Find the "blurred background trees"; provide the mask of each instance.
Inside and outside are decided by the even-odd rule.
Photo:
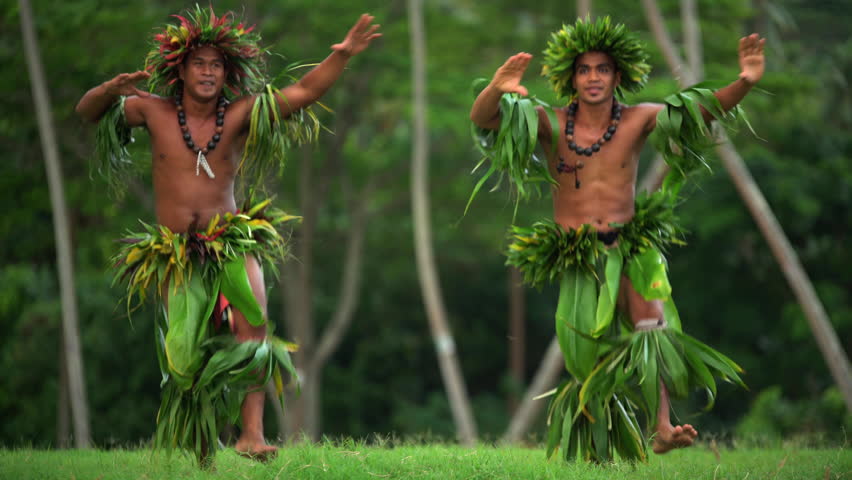
[[[366,436],[376,432],[454,438],[456,434],[426,317],[415,265],[410,170],[413,138],[411,64],[407,1],[290,0],[274,3],[218,1],[215,9],[245,11],[271,48],[270,69],[275,73],[292,61],[319,62],[363,11],[376,15],[385,37],[355,60],[322,102],[335,111],[322,117],[334,134],[323,133],[319,144],[293,153],[282,177],[268,182],[279,206],[306,219],[292,236],[296,256],[272,288],[269,312],[278,334],[304,345],[298,361],[307,382],[301,399],[289,399],[289,424],[280,426],[267,414],[269,437],[305,429],[312,436]],[[470,142],[468,113],[472,101],[471,80],[489,76],[511,53],[542,51],[550,32],[577,17],[574,2],[542,0],[532,6],[501,0],[424,0],[432,242],[446,310],[480,438],[493,439],[503,434],[511,414],[511,399],[523,393],[553,334],[554,289],[525,290],[524,336],[509,335],[509,275],[501,254],[514,206],[504,191],[479,195],[466,217],[461,214],[476,177],[468,173],[478,159]],[[737,74],[736,39],[755,30],[767,36],[768,71],[760,86],[768,93],[752,93],[743,103],[760,138],[741,131],[733,139],[807,270],[847,353],[852,349],[852,254],[848,249],[852,216],[852,93],[852,47],[848,35],[852,6],[833,0],[697,0],[706,79],[733,80]],[[153,221],[150,176],[139,177],[121,200],[112,199],[89,165],[94,130],[77,119],[72,108],[85,91],[119,73],[141,68],[152,30],[188,4],[155,0],[143,2],[30,0],[53,110],[73,246],[76,290],[93,443],[98,446],[133,445],[146,441],[153,431],[160,390],[149,309],[126,319],[108,269],[115,239],[139,220]],[[786,437],[802,435],[839,439],[852,424],[791,290],[721,165],[695,187],[680,211],[690,243],[670,255],[672,281],[686,331],[729,354],[746,368],[749,391],[723,387],[713,412],[697,414],[702,396],[676,405],[680,420],[697,423],[706,435]],[[49,191],[24,55],[17,0],[0,0],[0,149],[0,202],[6,206],[0,218],[0,369],[0,445],[58,445],[59,428],[61,306]],[[595,0],[592,11],[627,24],[648,43],[654,69],[650,86],[627,102],[658,100],[677,88],[648,27],[639,1]],[[678,0],[658,1],[676,45],[686,44]],[[515,221],[524,225],[551,213],[548,197],[522,205]],[[534,61],[525,78],[530,91],[546,101],[556,103]],[[511,374],[508,357],[514,343],[523,341],[523,375]],[[133,148],[140,162],[148,157],[146,132],[137,129]],[[653,151],[643,151],[643,166],[652,163]]]

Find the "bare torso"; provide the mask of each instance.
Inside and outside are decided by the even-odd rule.
[[[564,133],[567,114],[565,108],[555,109],[559,125],[558,154],[551,153],[552,132],[546,123],[540,130],[540,140],[549,157],[550,172],[559,185],[553,189],[554,220],[564,227],[576,229],[583,224],[589,224],[599,231],[611,231],[610,223],[627,223],[633,216],[639,154],[649,133],[649,120],[659,109],[657,105],[643,104],[635,106],[623,106],[621,122],[611,140],[603,144],[600,151],[590,157],[577,154],[569,149]],[[590,128],[578,122],[575,126],[574,136],[577,143],[583,146],[591,145],[601,138],[607,127]],[[556,168],[561,157],[568,166],[580,161],[584,166],[576,172],[581,186],[576,188],[574,173],[559,173]]]
[[[201,168],[196,175],[197,155],[186,146],[178,122],[174,99],[153,97],[144,100],[145,124],[151,136],[153,179],[157,222],[176,232],[185,232],[206,227],[209,221],[217,214],[236,211],[234,188],[236,173],[246,136],[244,125],[249,103],[246,98],[227,105],[221,138],[215,149],[205,156],[216,178],[210,178]],[[187,125],[196,144],[206,144],[214,135],[216,126],[214,113],[201,118],[187,114]]]

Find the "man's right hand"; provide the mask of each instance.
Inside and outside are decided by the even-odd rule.
[[[526,88],[521,85],[521,81],[527,67],[532,57],[530,53],[521,52],[509,58],[496,72],[491,82],[492,87],[503,93],[517,93],[523,96],[527,96],[528,92]]]
[[[149,72],[141,71],[137,71],[133,73],[123,73],[104,83],[104,87],[107,94],[119,96],[125,96],[136,95],[142,97],[148,97],[151,93],[136,88],[136,84],[150,76]]]

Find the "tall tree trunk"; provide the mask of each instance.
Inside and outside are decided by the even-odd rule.
[[[508,272],[509,310],[509,374],[515,385],[523,385],[525,376],[525,293],[521,271],[515,267],[509,267]],[[508,403],[510,413],[516,410],[519,400],[514,391],[509,394]]]
[[[343,157],[342,150],[351,127],[355,122],[356,108],[344,106],[338,111],[334,129],[336,134],[322,165],[317,170],[324,173],[317,179],[313,178],[315,161],[309,150],[304,150],[300,167],[300,203],[305,219],[298,230],[297,267],[289,266],[282,287],[286,299],[284,315],[289,331],[300,344],[300,351],[294,355],[299,373],[301,394],[289,402],[290,408],[286,422],[286,437],[300,441],[300,432],[313,441],[319,440],[321,431],[321,386],[322,372],[329,359],[339,346],[353,319],[359,302],[365,239],[369,214],[367,207],[376,186],[372,180],[351,199],[351,182]],[[313,240],[316,232],[317,218],[326,202],[331,183],[338,178],[343,183],[344,203],[348,207],[351,223],[347,235],[346,250],[341,277],[340,293],[335,311],[330,321],[317,340],[313,303]],[[355,94],[369,85],[369,78],[362,76],[356,80],[351,97],[357,99],[362,96]]]
[[[315,191],[313,173],[313,149],[308,146],[301,149],[299,189],[300,202],[303,218],[296,237],[296,260],[291,262],[287,272],[294,274],[295,281],[282,282],[282,287],[286,285],[289,295],[287,305],[292,307],[285,318],[288,326],[288,332],[299,345],[299,351],[293,355],[294,364],[300,376],[300,395],[289,402],[290,410],[287,416],[287,435],[291,436],[303,433],[312,439],[318,438],[319,432],[315,429],[318,406],[314,373],[310,371],[310,357],[314,348],[313,287],[313,239],[316,226],[316,218],[319,211],[317,203],[319,199],[314,195]]]
[[[827,314],[797,256],[760,190],[743,161],[725,134],[716,150],[745,204],[749,210],[773,253],[804,312],[807,320],[828,367],[844,398],[848,410],[852,412],[852,375],[848,359],[828,318]],[[681,86],[694,83],[698,80],[676,55],[676,49],[665,28],[656,0],[643,0],[646,15],[662,51],[667,52],[666,59],[672,72],[690,72],[681,76]],[[692,5],[682,9],[684,14],[695,18],[691,23],[698,25],[696,8]],[[701,48],[700,44],[687,51],[692,58],[699,56]],[[690,0],[681,0],[686,4]]]
[[[426,100],[426,49],[421,0],[407,0],[412,54],[413,114],[412,191],[412,201],[417,269],[431,331],[437,352],[441,372],[459,439],[464,445],[474,445],[477,434],[464,381],[458,361],[453,337],[448,325],[433,254],[428,190],[428,142]]]
[[[692,73],[693,78],[697,81],[703,78],[703,52],[701,34],[698,11],[697,0],[681,0],[680,4],[681,10],[681,16],[684,32],[684,41],[686,54],[689,67]]]
[[[808,276],[766,200],[743,161],[726,135],[716,150],[742,198],[770,247],[801,307],[828,368],[844,398],[848,412],[852,412],[852,372],[848,358],[842,347],[825,310]]]
[[[70,427],[70,419],[68,375],[68,371],[66,365],[64,343],[64,335],[60,335],[59,349],[58,356],[59,360],[58,364],[59,370],[59,387],[57,406],[57,446],[61,449],[66,449],[70,447],[71,436]]]
[[[699,81],[703,78],[703,51],[701,38],[700,25],[698,18],[697,0],[680,0],[681,16],[684,32],[685,48],[689,69],[682,74],[680,86],[684,87]],[[653,2],[645,2],[643,6],[648,20],[658,44],[663,45],[664,56],[672,72],[683,70],[678,66],[683,64],[676,52],[678,52],[666,30],[663,18],[657,5]],[[669,169],[661,155],[657,152],[652,163],[639,184],[638,189],[642,191],[652,192],[660,188],[663,180]]]
[[[583,18],[587,17],[591,17],[592,11],[592,0],[577,0],[577,16]]]
[[[63,186],[61,168],[55,134],[51,118],[49,97],[44,76],[37,39],[34,29],[30,4],[28,0],[19,0],[24,47],[34,100],[47,173],[53,215],[54,229],[61,296],[65,367],[67,371],[75,444],[76,448],[87,448],[90,443],[90,434],[82,357],[78,327],[78,319],[74,280],[72,245]]]
[[[682,88],[696,83],[700,77],[696,76],[695,70],[688,68],[677,52],[677,47],[666,29],[664,19],[658,5],[655,0],[642,0],[642,4],[648,24],[670,70]],[[694,0],[681,0],[681,15],[684,22],[685,36],[688,40],[687,47],[687,53],[691,67],[702,59],[697,7]],[[652,164],[639,184],[639,190],[656,191],[661,185],[663,180],[669,169],[661,155],[657,154]],[[703,65],[699,67],[703,70]]]
[[[557,338],[555,336],[551,342],[530,385],[526,391],[522,401],[512,418],[508,427],[501,440],[502,443],[515,444],[521,442],[524,436],[546,403],[545,399],[535,399],[555,385],[559,377],[565,370],[564,361]]]

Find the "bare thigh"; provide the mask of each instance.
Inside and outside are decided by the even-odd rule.
[[[663,319],[663,304],[661,300],[647,300],[638,293],[635,289],[627,276],[622,275],[621,279],[619,292],[618,305],[621,310],[626,312],[634,325],[644,319]]]
[[[262,269],[257,259],[251,255],[246,255],[246,270],[250,284],[256,300],[260,306],[265,320],[267,316],[267,304],[266,293]],[[267,329],[266,323],[259,326],[252,326],[246,319],[242,312],[232,308],[234,323],[234,333],[238,341],[255,340],[265,338]]]

